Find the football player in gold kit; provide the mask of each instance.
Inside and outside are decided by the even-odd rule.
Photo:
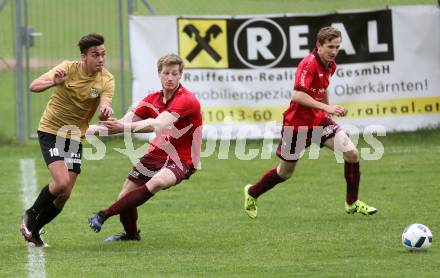
[[[53,87],[53,92],[39,123],[38,131],[38,137],[42,154],[51,175],[51,182],[43,188],[32,206],[24,212],[20,230],[26,241],[34,243],[38,248],[47,246],[40,237],[40,229],[55,218],[61,211],[68,199],[81,169],[82,149],[81,141],[95,112],[99,108],[100,113],[99,118],[104,121],[113,114],[112,106],[112,98],[114,94],[114,77],[104,66],[106,50],[104,44],[104,37],[99,34],[89,34],[82,37],[78,44],[80,51],[80,61],[64,61],[36,79],[30,85],[29,91],[36,93],[42,92]]]

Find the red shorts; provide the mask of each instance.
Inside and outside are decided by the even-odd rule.
[[[176,185],[182,181],[182,180],[187,179],[195,172],[194,168],[188,165],[183,161],[176,163],[171,160],[162,160],[152,157],[147,154],[143,156],[140,160],[132,169],[129,174],[127,178],[131,181],[138,185],[142,185],[148,182],[157,172],[163,168],[166,168],[172,171],[176,178]]]
[[[338,124],[334,122],[331,118],[326,117],[321,121],[319,125],[309,128],[294,130],[294,126],[283,126],[281,133],[282,138],[277,148],[276,154],[280,158],[286,161],[297,161],[304,150],[309,147],[312,143],[319,144],[320,147],[323,147],[325,141],[335,136],[337,132],[340,128]]]

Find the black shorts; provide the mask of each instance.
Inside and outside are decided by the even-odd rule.
[[[41,151],[46,164],[48,167],[52,162],[59,161],[63,161],[66,163],[68,170],[76,173],[80,175],[81,169],[82,147],[82,143],[75,140],[68,139],[48,133],[40,131],[37,131]]]

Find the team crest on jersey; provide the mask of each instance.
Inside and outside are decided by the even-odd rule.
[[[99,95],[99,90],[95,88],[92,87],[90,92],[90,96],[94,98],[98,97]]]

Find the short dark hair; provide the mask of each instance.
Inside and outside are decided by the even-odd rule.
[[[82,37],[81,38],[78,43],[78,45],[82,54],[85,54],[90,47],[102,45],[104,44],[104,37],[100,34],[95,33],[91,33]]]
[[[158,61],[157,64],[157,68],[159,72],[161,72],[164,66],[177,65],[179,65],[179,72],[182,73],[184,66],[182,58],[176,54],[172,53],[162,56]]]
[[[328,26],[320,29],[317,35],[316,39],[321,45],[325,43],[325,41],[329,40],[333,40],[333,39],[342,37],[341,34],[341,32],[336,28],[329,26]]]

